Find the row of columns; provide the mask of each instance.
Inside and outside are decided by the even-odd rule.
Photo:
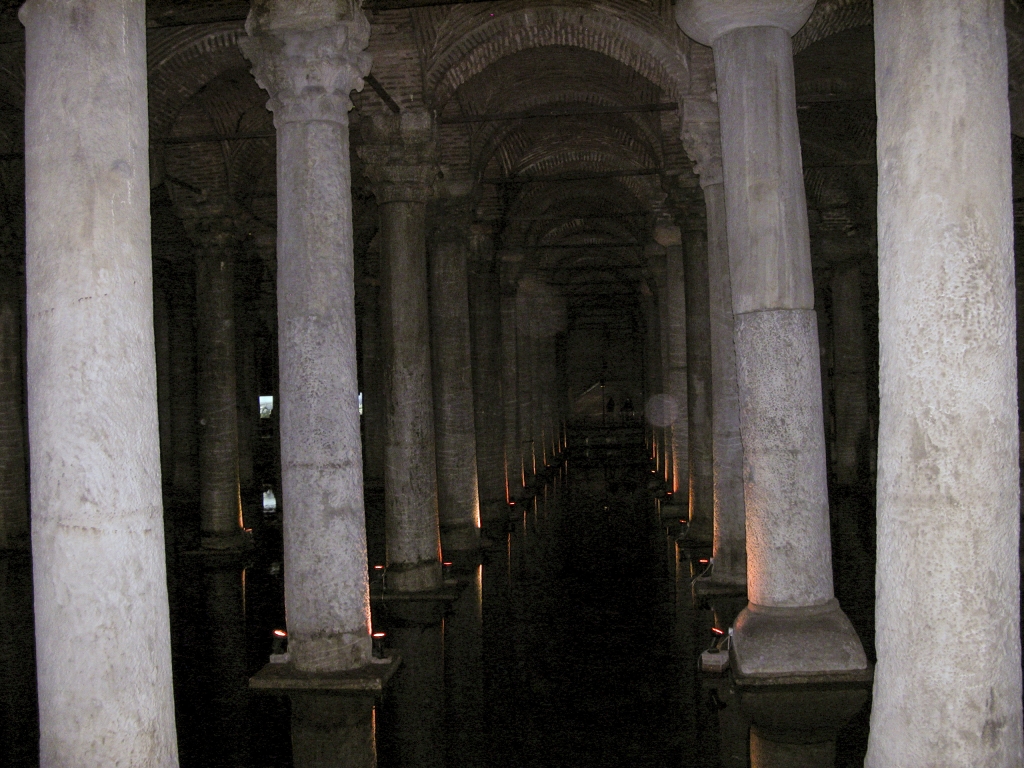
[[[1016,766],[1021,756],[1016,387],[1005,42],[1001,4],[944,2],[912,15],[901,1],[875,3],[879,81],[881,389],[879,452],[878,662],[867,765],[965,763]],[[27,365],[41,763],[176,765],[161,498],[149,225],[144,4],[140,2],[97,2],[88,17],[56,0],[30,0],[20,14],[26,26]],[[793,85],[791,36],[809,15],[813,2],[720,4],[691,0],[676,7],[685,31],[714,49],[719,96],[737,389],[743,449],[749,604],[735,624],[735,656],[742,675],[841,674],[866,668],[864,652],[832,595],[818,347]],[[275,114],[279,166],[278,229],[282,482],[288,516],[285,528],[286,598],[293,664],[315,674],[357,668],[370,661],[368,594],[357,393],[348,127],[349,93],[368,69],[368,22],[358,8],[316,14],[300,4],[268,4],[253,10],[243,48]],[[384,255],[388,453],[417,466],[420,490],[389,458],[384,477],[396,511],[437,504],[434,441],[426,292],[423,164],[396,163],[376,172]],[[430,587],[439,576],[437,515],[425,514],[389,541],[389,566],[406,588]],[[513,299],[510,318],[517,330],[514,379],[531,382],[548,366]],[[547,460],[555,408],[543,406],[517,422],[533,462]],[[965,86],[949,104],[949,78]],[[115,636],[95,637],[96,627],[118,626]],[[395,166],[413,176],[394,179]]]

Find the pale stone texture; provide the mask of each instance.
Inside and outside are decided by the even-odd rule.
[[[687,100],[683,109],[683,142],[700,180],[705,204],[707,236],[709,331],[711,349],[714,510],[713,572],[710,580],[720,584],[744,585],[746,580],[745,505],[743,485],[743,444],[741,438],[728,241],[726,227],[726,209],[721,150],[720,124],[717,104],[708,100]]]
[[[370,140],[359,151],[376,196],[380,218],[382,297],[382,312],[385,340],[386,434],[385,457],[385,518],[387,553],[386,586],[397,590],[416,591],[435,589],[441,585],[440,548],[431,363],[425,211],[437,177],[436,140],[432,118],[424,111],[406,110],[400,116],[375,112],[363,135]]]
[[[196,264],[196,302],[199,435],[199,495],[202,542],[203,548],[222,549],[240,546],[242,542],[240,515],[235,314],[234,309],[234,262],[238,244],[233,222],[225,206],[210,205],[185,218],[189,235],[197,245]]]
[[[880,0],[874,4],[879,169],[880,409],[877,502],[876,643],[877,661],[867,768],[936,765],[1021,766],[1022,761],[1021,670],[1019,623],[1019,541],[1018,432],[1007,61],[1003,2]]]
[[[749,605],[735,622],[734,647],[737,674],[772,677],[805,674],[825,676],[866,670],[868,663],[855,633],[833,597],[819,358],[806,205],[797,121],[791,37],[811,12],[814,0],[742,0],[725,9],[706,0],[684,0],[675,9],[682,30],[713,48],[719,100],[737,370],[743,445]],[[815,617],[827,609],[825,626]],[[769,651],[782,661],[771,661]]]
[[[31,468],[33,571],[41,766],[171,768],[177,764],[160,480],[152,300],[146,76],[145,7],[142,0],[94,0],[72,4],[55,0],[30,0],[19,14],[26,28],[27,373]]]
[[[348,112],[351,107],[350,94],[371,65],[364,51],[370,27],[357,2],[336,4],[281,2],[256,5],[245,23],[249,37],[241,44],[259,84],[270,93],[277,135],[278,226],[277,293],[280,370],[280,419],[286,604],[291,660],[300,671],[327,672],[355,668],[368,663],[371,656],[370,619],[355,342],[354,279]]]
[[[439,228],[432,233],[432,245],[429,257],[430,318],[438,493],[438,518],[443,552],[478,549],[480,521],[470,336],[468,252],[467,236],[470,200],[453,199],[437,209]]]
[[[0,283],[0,550],[13,549],[27,549],[29,545],[29,514],[24,409],[23,345],[22,336],[24,305],[23,300],[24,283],[20,267],[13,258],[3,258],[4,265],[18,276],[18,280],[5,280]]]

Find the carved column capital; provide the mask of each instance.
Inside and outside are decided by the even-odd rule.
[[[722,158],[721,133],[717,103],[708,99],[693,99],[684,102],[681,136],[686,153],[694,165],[694,171],[700,178],[700,183],[702,188],[715,184],[720,184],[724,182]]]
[[[379,205],[394,202],[416,202],[425,203],[435,196],[437,182],[441,175],[438,159],[436,124],[431,115],[424,109],[408,109],[397,115],[389,112],[372,112],[361,126],[366,143],[357,150],[360,158],[365,164],[364,175],[370,183]]]
[[[242,52],[252,63],[252,72],[258,84],[271,95],[267,105],[274,114],[275,126],[292,122],[326,121],[347,124],[352,104],[350,93],[363,88],[363,78],[369,71],[372,57],[363,51],[369,43],[370,24],[356,2],[347,2],[330,15],[318,10],[303,12],[304,3],[258,3],[250,12],[246,22],[247,37],[239,42]]]

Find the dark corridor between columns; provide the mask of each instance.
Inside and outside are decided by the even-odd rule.
[[[745,603],[744,597],[693,598],[691,584],[711,553],[677,540],[681,526],[661,512],[650,457],[639,429],[600,429],[598,437],[571,432],[565,460],[530,500],[515,506],[507,528],[487,531],[489,544],[479,565],[453,563],[447,575],[462,587],[453,603],[408,605],[386,599],[373,601],[374,630],[385,632],[384,651],[402,655],[402,666],[367,718],[319,718],[312,729],[315,746],[293,747],[293,738],[309,741],[311,730],[288,699],[253,694],[246,683],[272,653],[273,630],[285,626],[279,518],[270,518],[257,532],[257,546],[245,561],[213,561],[206,555],[168,552],[177,729],[182,768],[372,765],[374,744],[379,767],[449,768],[673,766],[862,766],[869,708],[856,699],[853,718],[833,722],[829,714],[850,704],[826,690],[810,690],[766,703],[734,686],[729,677],[699,672],[698,657],[717,640],[712,627],[727,627]],[[14,768],[37,765],[38,728],[35,709],[30,568],[27,558],[0,558],[0,664],[0,764]],[[870,587],[870,573],[849,571],[836,583],[841,599]],[[864,637],[873,605],[848,599],[843,603]],[[330,700],[313,701],[312,711],[330,713]],[[371,535],[371,567],[383,557]],[[370,496],[368,521],[381,513]]]

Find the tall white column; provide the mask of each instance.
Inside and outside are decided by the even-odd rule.
[[[713,48],[720,111],[734,325],[744,460],[749,605],[735,621],[733,645],[739,675],[784,679],[794,675],[831,677],[867,672],[867,661],[856,632],[834,598],[816,320],[814,310],[808,228],[796,110],[791,37],[809,16],[815,0],[740,0],[726,6],[713,0],[684,0],[676,6],[677,20],[688,35]]]
[[[433,590],[441,585],[441,574],[430,335],[426,241],[426,204],[433,195],[433,185],[437,178],[436,137],[431,116],[423,110],[405,110],[398,116],[378,112],[363,133],[371,139],[359,151],[377,198],[381,231],[382,312],[385,340],[386,433],[385,456],[385,516],[387,547],[387,584],[394,589],[406,591]]]
[[[439,207],[438,227],[433,233],[429,265],[430,297],[430,320],[438,489],[438,514],[443,552],[479,549],[480,514],[470,332],[468,252],[469,200],[455,199]]]
[[[19,13],[26,28],[26,198],[27,358],[32,514],[33,572],[41,766],[172,768],[177,762],[163,532],[152,303],[145,8],[144,0],[96,0],[88,3],[30,0]]]
[[[879,0],[875,5],[879,245],[880,418],[877,491],[876,672],[866,767],[983,765],[1002,768],[1022,765],[1021,663],[1019,617],[1019,476],[1010,131],[1003,3],[993,0]]]
[[[355,328],[353,246],[348,116],[351,90],[360,87],[371,60],[363,51],[368,42],[369,24],[358,3],[338,3],[330,14],[320,2],[281,1],[255,4],[245,25],[249,35],[241,44],[259,85],[269,92],[277,135],[277,291],[280,385],[280,428],[286,608],[291,662],[301,671],[330,672],[361,667],[371,659],[369,598],[359,422]]]
[[[740,430],[740,413],[734,338],[734,325],[719,117],[717,104],[708,100],[687,100],[684,105],[683,136],[684,145],[698,175],[704,196],[707,232],[709,331],[711,349],[714,510],[713,568],[710,580],[720,588],[731,586],[744,590],[746,581],[746,543],[743,474],[743,446]]]

